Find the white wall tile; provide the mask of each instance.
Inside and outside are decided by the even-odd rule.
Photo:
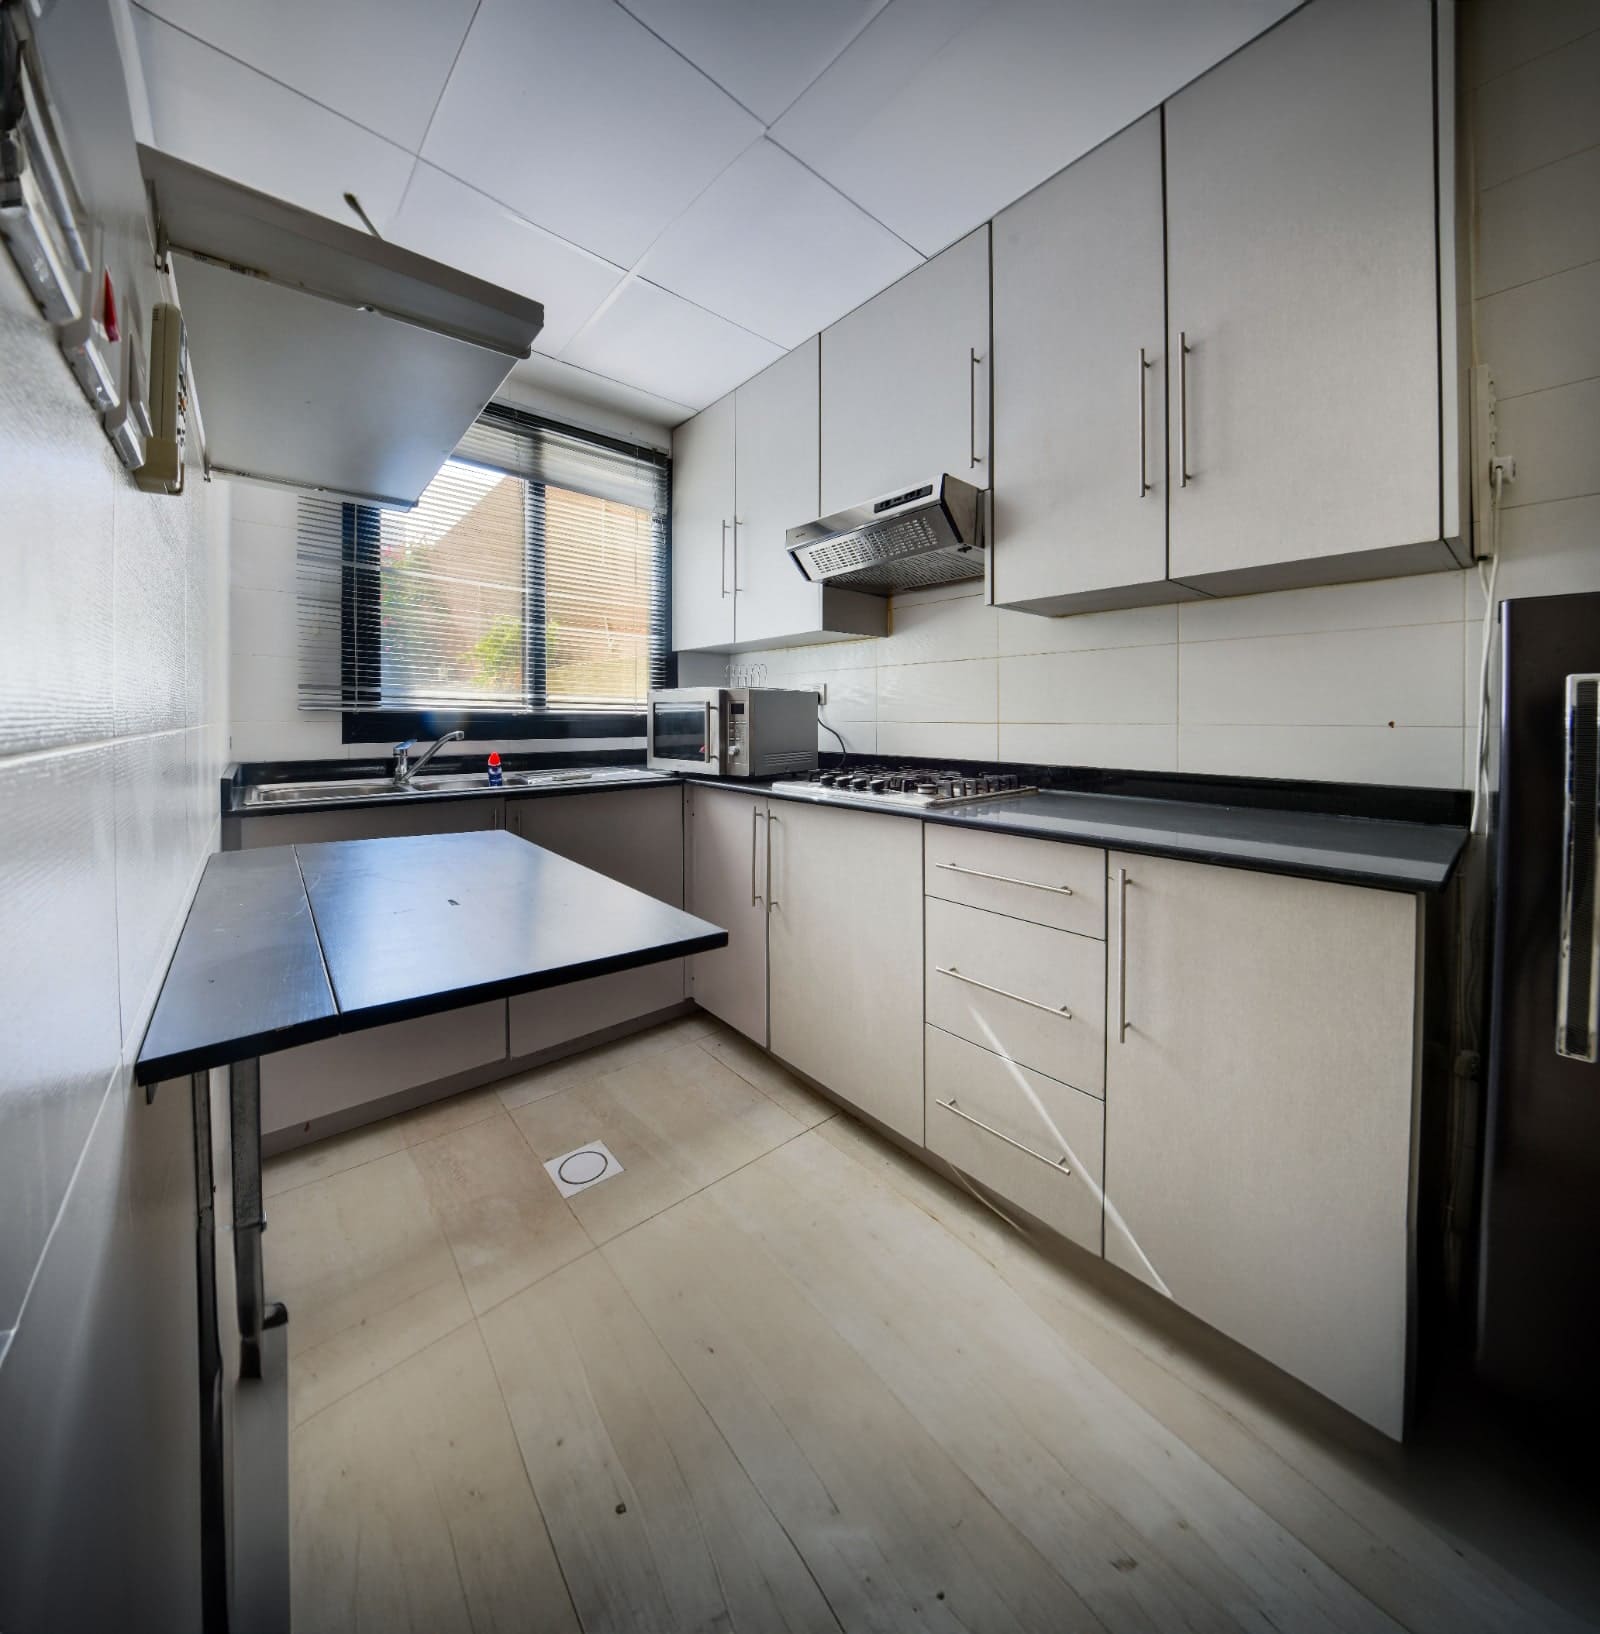
[[[257,523],[293,529],[297,522],[299,493],[280,485],[237,480],[229,480],[231,519],[236,523]]]
[[[1518,175],[1600,143],[1600,27],[1563,50],[1547,53],[1489,81],[1475,92],[1471,124],[1475,143],[1477,187],[1489,188]]]
[[[1460,726],[1463,719],[1461,660],[1464,625],[1460,623],[1184,644],[1179,675],[1179,720],[1183,726],[1218,725]]]
[[[1182,642],[1186,642],[1460,621],[1463,616],[1463,573],[1452,572],[1283,591],[1187,603],[1176,610]]]
[[[1498,448],[1517,459],[1517,478],[1505,490],[1503,509],[1600,493],[1600,378],[1504,400],[1497,406]]]
[[[877,731],[877,753],[886,758],[904,756],[982,760],[998,759],[998,732],[995,725],[911,722],[879,720]]]
[[[1177,639],[1178,611],[1176,604],[1056,617],[1048,617],[997,608],[998,648],[1001,655],[1053,652],[1129,646],[1160,645]]]
[[[878,672],[874,667],[822,670],[785,677],[783,685],[802,688],[814,686],[826,689],[825,702],[820,706],[824,715],[837,723],[841,720],[863,721],[876,719]]]
[[[294,594],[297,585],[296,534],[294,524],[261,523],[239,518],[236,505],[230,525],[230,581],[235,586]]]
[[[1502,561],[1496,589],[1497,598],[1600,590],[1600,494],[1580,498],[1518,507],[1504,512],[1499,526]],[[1481,598],[1474,592],[1474,604],[1481,607]]]
[[[999,759],[1040,764],[1101,767],[1130,770],[1171,771],[1178,770],[1177,725],[1027,724],[1002,723],[999,728]]]
[[[890,607],[890,634],[877,643],[877,662],[884,666],[964,658],[993,657],[997,654],[996,610],[983,604],[980,592],[940,601],[904,603],[897,599]]]
[[[1489,296],[1476,303],[1475,319],[1478,326],[1478,356],[1493,370],[1497,395],[1504,398],[1600,376],[1600,260]]]
[[[954,661],[886,666],[878,671],[878,719],[881,724],[892,721],[987,722],[992,725],[996,719],[996,662],[992,659],[962,659]]]
[[[298,599],[292,590],[258,589],[235,582],[229,594],[231,647],[236,657],[245,658],[269,654],[291,656],[298,652]]]
[[[1567,44],[1600,27],[1600,9],[1595,0],[1473,0],[1461,6],[1466,75],[1469,84],[1475,85],[1512,71],[1529,60]]]
[[[1146,724],[1169,725],[1177,721],[1177,648],[1168,646],[1113,648],[1004,658],[999,667],[999,719],[1006,723]]]
[[[1482,296],[1600,259],[1600,148],[1595,148],[1522,175],[1479,194],[1477,294]]]
[[[236,716],[230,725],[230,759],[242,761],[267,761],[281,759],[348,759],[341,737],[341,723],[338,715],[288,713],[277,718],[261,719]]]
[[[1179,768],[1182,772],[1451,788],[1461,786],[1464,731],[1458,727],[1401,728],[1306,725],[1185,725],[1179,729]]]

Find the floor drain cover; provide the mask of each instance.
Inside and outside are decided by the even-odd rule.
[[[603,1142],[596,1141],[548,1161],[544,1165],[562,1196],[569,1197],[623,1172],[622,1166]]]

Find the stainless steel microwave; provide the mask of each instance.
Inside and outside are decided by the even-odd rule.
[[[770,777],[817,767],[817,697],[816,692],[773,688],[727,688],[705,687],[652,691],[647,705],[647,763],[650,768],[734,777]]]

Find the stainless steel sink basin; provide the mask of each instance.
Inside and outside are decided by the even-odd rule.
[[[413,797],[468,792],[492,792],[484,772],[426,773],[414,776],[407,785],[398,785],[391,779],[330,779],[259,785],[247,788],[244,804],[248,807],[271,807],[311,803],[356,802],[378,798]],[[652,774],[639,767],[615,766],[595,768],[558,768],[507,774],[504,785],[508,790],[596,784],[654,778],[666,781],[665,774]]]
[[[396,787],[390,779],[374,780],[357,780],[342,779],[284,783],[253,786],[246,791],[245,801],[247,805],[278,805],[370,798],[396,793]]]

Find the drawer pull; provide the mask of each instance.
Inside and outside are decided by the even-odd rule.
[[[960,972],[956,967],[935,966],[936,972],[984,990],[1043,1011],[1063,1019],[1072,1020],[1072,1013],[1067,1006],[1052,1006],[995,986]]]
[[[1070,886],[1049,884],[977,869],[949,862],[941,862],[934,865],[941,869],[965,875],[1047,891],[1069,896],[1075,894]]]
[[[1071,1172],[1065,1156],[1054,1159],[1018,1141],[984,1121],[961,1109],[953,1097],[948,1101],[936,1100],[936,1104],[1021,1152],[1045,1164],[1060,1173],[1069,1176]]]

